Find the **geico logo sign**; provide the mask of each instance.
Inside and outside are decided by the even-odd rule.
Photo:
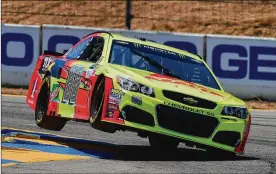
[[[52,51],[61,52],[59,53],[64,53],[68,50],[80,40],[78,37],[69,35],[54,35],[50,37],[47,44],[47,50]]]
[[[241,45],[220,44],[215,46],[212,51],[212,63],[211,65],[214,72],[218,77],[223,78],[238,79],[242,79],[246,78],[254,80],[276,80],[276,47],[266,46],[253,46],[245,47]]]
[[[8,33],[8,32],[2,34],[2,47],[1,45],[2,53],[2,63],[3,65],[12,66],[28,66],[32,63],[34,56],[34,42],[32,36],[29,35],[25,33]]]

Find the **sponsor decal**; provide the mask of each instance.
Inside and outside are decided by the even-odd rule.
[[[85,78],[90,78],[91,76],[95,76],[96,70],[94,69],[89,69],[86,71],[86,75]]]
[[[152,74],[148,76],[145,77],[148,79],[152,79],[157,81],[168,82],[170,83],[182,85],[190,87],[199,89],[203,92],[204,92],[215,95],[220,97],[224,97],[219,94],[213,91],[211,91],[204,87],[198,85],[194,83],[182,80],[181,80],[171,77],[165,75],[157,74]]]
[[[34,101],[29,99],[28,98],[28,103],[33,104],[34,104]]]
[[[114,113],[115,112],[111,110],[107,110],[107,114],[106,117],[111,118],[113,118]]]
[[[108,106],[108,110],[113,110],[114,111],[119,109],[119,106],[117,104],[109,103]]]
[[[122,98],[124,94],[124,92],[120,90],[116,89],[112,89],[110,93],[109,99],[109,103],[117,104],[117,105],[121,103]]]
[[[80,65],[73,65],[68,74],[68,78],[67,79],[66,84],[63,95],[62,102],[70,105],[75,105],[76,101],[77,93],[81,82],[82,74],[84,70],[84,67]]]
[[[109,103],[111,103],[119,105],[120,103],[120,101],[116,99],[110,98],[109,99]]]
[[[132,96],[132,97],[131,99],[132,103],[140,105],[142,105],[142,98],[137,96]]]
[[[183,96],[182,101],[192,104],[197,104],[198,102],[198,101],[190,97],[184,97]]]
[[[89,82],[89,81],[85,79],[84,82],[82,82],[84,86],[85,87],[79,89],[90,90],[91,82]]]
[[[52,57],[45,57],[43,60],[42,71],[46,71],[50,64],[51,63]]]
[[[34,95],[36,88],[38,80],[38,78],[37,78],[34,84],[31,95],[31,98],[34,98]]]
[[[50,101],[54,101],[55,99],[55,101],[59,99],[58,98],[60,86],[56,84],[53,85],[53,90],[51,94],[50,95]]]
[[[198,109],[196,109],[185,106],[173,103],[168,102],[164,102],[164,104],[169,106],[184,110],[197,113],[206,115],[211,116],[215,116],[214,113]]]
[[[177,53],[167,50],[166,50],[159,48],[146,45],[138,44],[139,43],[134,43],[134,46],[138,48],[140,47],[141,48],[150,50],[156,52],[158,52],[169,55],[177,55]]]

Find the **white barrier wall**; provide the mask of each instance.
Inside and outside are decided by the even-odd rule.
[[[206,45],[207,45],[206,52],[207,58],[207,62],[222,84],[226,91],[243,98],[260,97],[271,100],[276,99],[276,39],[272,38],[239,37],[215,35],[207,35]]]
[[[40,26],[20,25],[2,24],[2,31],[1,35],[2,39],[2,45],[1,47],[2,51],[1,58],[2,72],[1,70],[2,76],[2,84],[19,85],[28,85],[32,72],[36,63],[36,60],[39,55],[40,45],[40,41],[39,37],[40,31]]]
[[[133,31],[114,29],[89,28],[79,27],[65,26],[49,25],[43,25],[42,32],[43,32],[42,45],[43,50],[47,50],[60,52],[64,52],[67,50],[81,38],[86,35],[92,32],[99,31],[106,31],[114,33],[118,33],[125,36],[136,37],[140,38],[141,37],[161,43],[188,51],[198,55],[203,56],[203,51],[204,35],[198,34],[188,34],[160,32]]]
[[[133,37],[142,37],[164,44],[179,48],[202,56],[206,54],[207,62],[219,79],[226,91],[243,98],[260,97],[267,99],[276,100],[276,39],[270,38],[237,37],[217,35],[206,35],[182,33],[133,31],[114,29],[89,28],[81,27],[47,25],[43,25],[41,30],[39,26],[33,26],[2,24],[2,84],[23,85],[28,85],[34,66],[40,50],[47,50],[60,52],[64,52],[67,50],[80,39],[87,34],[96,31],[107,31]]]

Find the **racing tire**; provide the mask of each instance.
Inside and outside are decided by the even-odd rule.
[[[157,149],[176,149],[178,147],[179,143],[179,141],[177,141],[177,140],[163,135],[155,134],[151,134],[147,137],[149,138],[149,142],[152,148]]]
[[[95,88],[96,88],[93,92],[93,97],[91,103],[90,112],[90,116],[89,121],[92,127],[96,128],[101,127],[101,117],[103,108],[104,98],[104,93],[105,83],[104,78],[101,78],[96,84]]]
[[[105,78],[102,76],[100,76],[95,86],[92,97],[90,109],[90,116],[89,121],[91,126],[94,128],[105,132],[112,133],[116,132],[117,128],[116,126],[110,123],[106,123],[101,121],[101,118],[103,109],[105,93]]]
[[[64,127],[67,121],[66,119],[54,116],[48,116],[47,114],[48,104],[50,96],[50,76],[47,76],[43,81],[41,86],[40,91],[38,95],[35,112],[35,121],[37,125],[38,126],[42,128],[50,130],[59,131]]]

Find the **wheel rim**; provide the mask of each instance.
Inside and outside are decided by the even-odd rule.
[[[37,106],[37,110],[36,119],[39,123],[45,115],[46,115],[48,106],[49,92],[48,90],[45,90],[45,86],[44,88],[39,95]]]
[[[104,99],[104,95],[103,80],[98,87],[96,91],[95,100],[96,101],[93,101],[92,107],[90,108],[92,108],[91,112],[90,123],[93,123],[96,119],[98,115],[101,111],[101,110],[103,103]]]

